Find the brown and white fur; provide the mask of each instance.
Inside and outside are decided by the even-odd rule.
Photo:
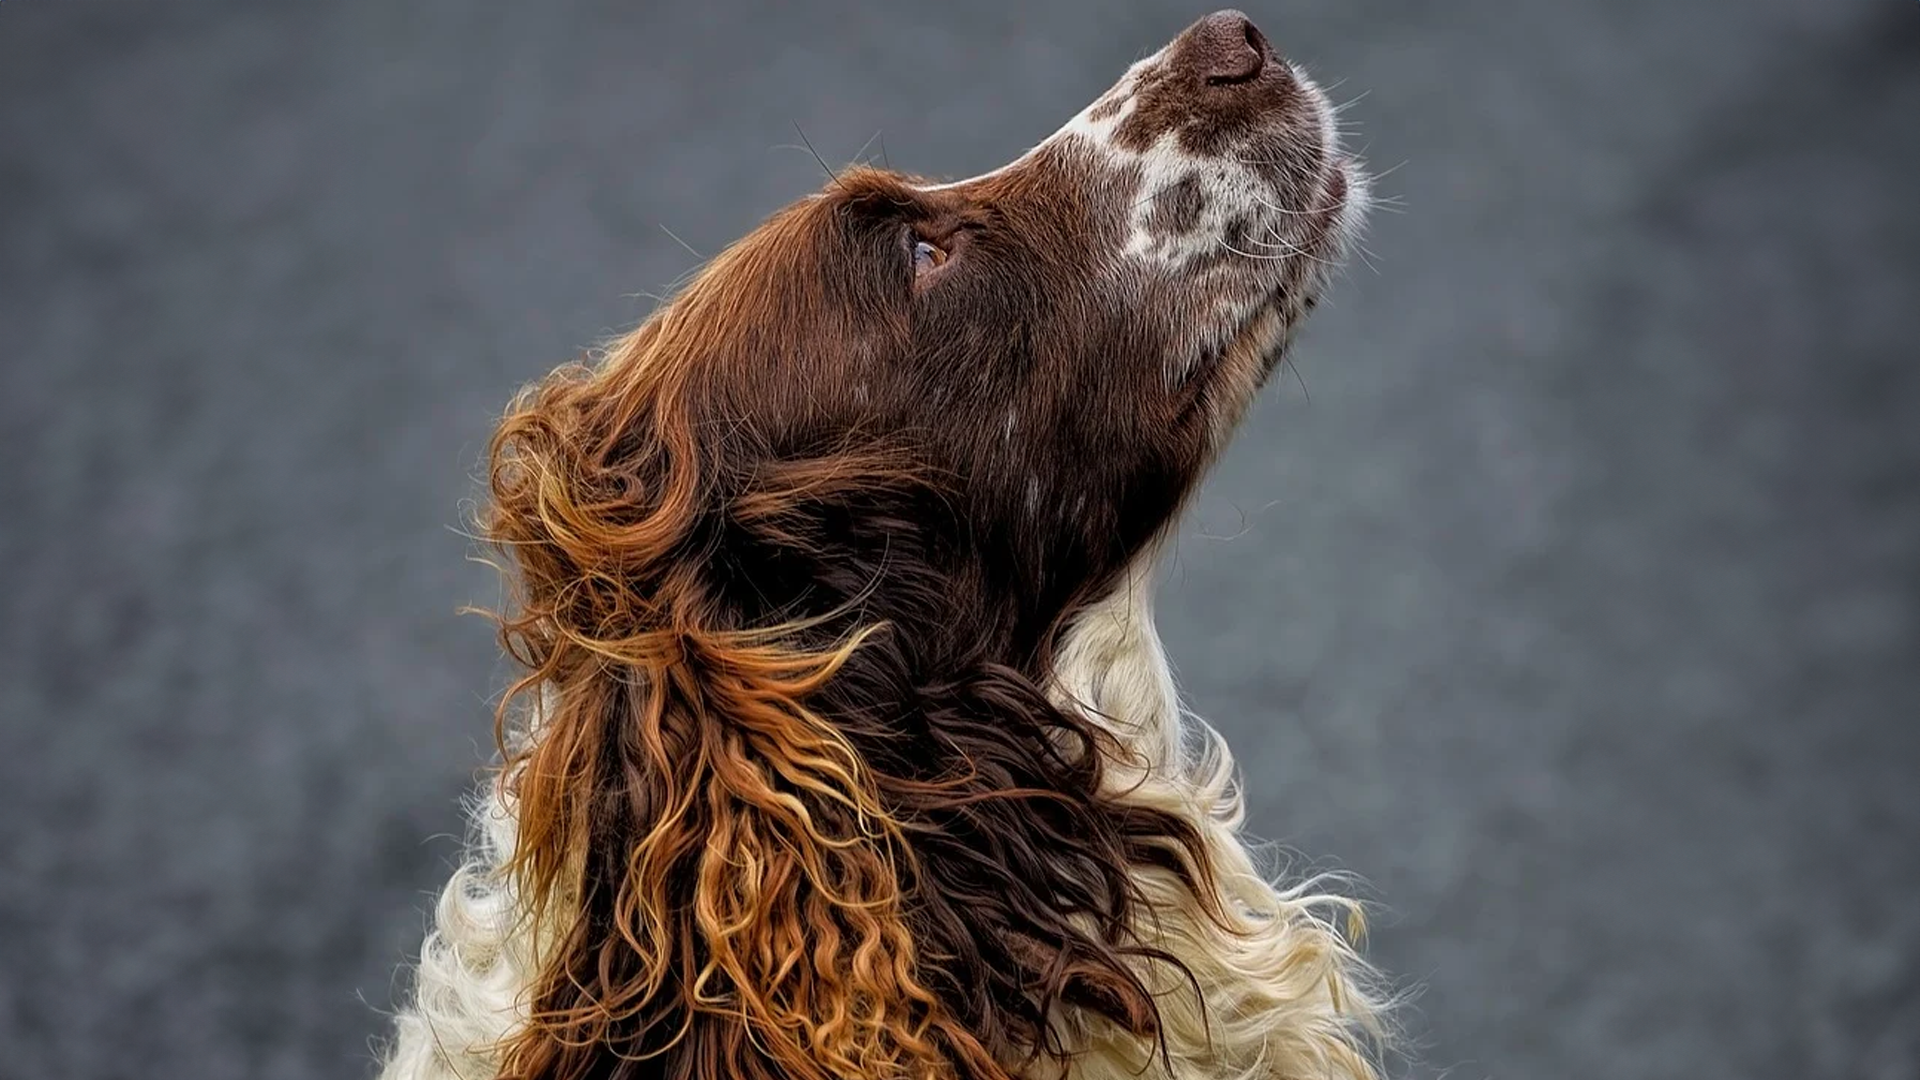
[[[1327,98],[1235,11],[1199,21],[1042,143],[999,171],[937,185],[875,170],[847,171],[725,251],[662,310],[592,363],[567,367],[519,397],[494,441],[484,529],[515,570],[515,606],[500,617],[506,648],[528,671],[502,713],[503,768],[474,807],[478,842],[442,894],[382,1075],[389,1080],[627,1077],[982,1078],[1371,1078],[1384,1009],[1352,941],[1358,906],[1314,883],[1274,885],[1243,838],[1232,757],[1214,731],[1182,711],[1151,613],[1153,553],[1351,242],[1367,207],[1367,180],[1340,146]]]

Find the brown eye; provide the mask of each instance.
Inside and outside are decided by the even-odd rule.
[[[948,258],[947,251],[928,241],[920,240],[915,243],[913,251],[914,267],[916,276],[924,274],[944,264]]]

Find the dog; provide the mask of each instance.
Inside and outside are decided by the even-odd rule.
[[[1356,950],[1358,905],[1321,882],[1274,885],[1244,837],[1232,758],[1216,733],[1181,710],[1151,612],[1154,553],[1360,229],[1370,199],[1364,169],[1342,149],[1328,98],[1240,12],[1202,18],[1012,164],[963,182],[933,183],[874,168],[847,169],[725,250],[633,333],[521,392],[492,439],[481,529],[509,565],[512,597],[498,618],[503,646],[523,671],[499,714],[503,763],[475,807],[477,843],[442,894],[382,1071],[387,1080],[673,1077],[688,1080],[1116,1080],[1143,1076],[1373,1079],[1388,1011],[1378,978]]]

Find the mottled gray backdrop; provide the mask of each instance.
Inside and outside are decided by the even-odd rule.
[[[1920,1067],[1920,119],[1920,5],[1887,1],[1262,0],[1252,12],[1278,46],[1332,81],[1406,213],[1379,217],[1370,249],[1302,339],[1299,383],[1275,383],[1197,502],[1166,584],[1164,630],[1193,703],[1237,744],[1258,833],[1365,875],[1386,910],[1373,953],[1419,990],[1415,1076],[1915,1080]],[[964,176],[1016,155],[1206,8],[1189,2],[181,3],[3,0],[0,15],[0,1075],[24,1077],[358,1078],[460,828],[457,799],[486,757],[498,666],[487,626],[455,609],[497,595],[456,529],[491,419],[517,385],[641,316],[669,282],[707,254],[822,178],[795,126],[832,162],[868,150],[921,173]]]

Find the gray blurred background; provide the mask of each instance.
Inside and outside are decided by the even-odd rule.
[[[1167,577],[1163,628],[1195,707],[1227,730],[1243,758],[1258,833],[1366,876],[1386,910],[1372,952],[1420,993],[1409,1075],[1467,1078],[1920,1078],[1920,138],[1920,6],[1844,1],[1298,0],[1248,5],[1277,46],[1331,81],[1406,213],[1386,215],[1298,350],[1306,387],[1278,380],[1199,499]],[[503,678],[486,624],[455,609],[498,596],[456,527],[491,420],[517,385],[645,315],[656,292],[696,262],[661,226],[708,254],[823,178],[794,127],[836,163],[869,149],[922,174],[965,176],[1016,155],[1207,8],[1192,2],[266,4],[6,1],[0,16],[0,1075],[23,1077],[360,1078],[461,827],[457,800],[489,753],[489,705]]]

